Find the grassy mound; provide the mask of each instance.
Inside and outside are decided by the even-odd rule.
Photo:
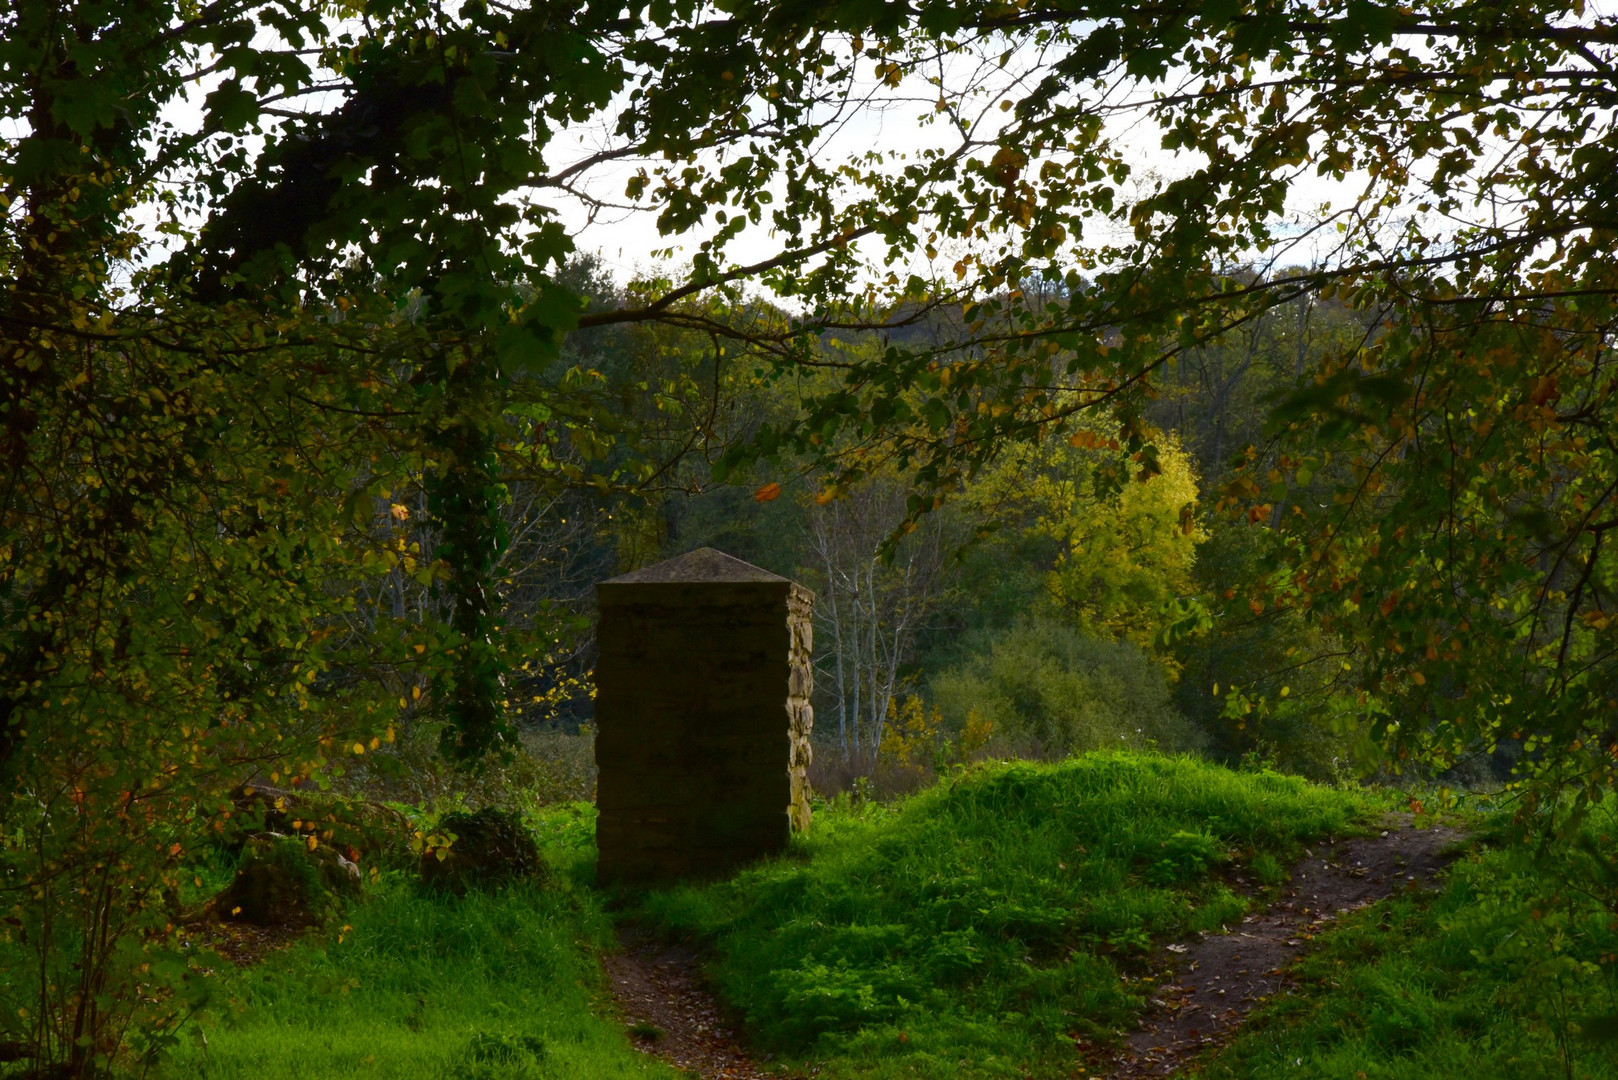
[[[1309,838],[1350,830],[1376,809],[1367,798],[1268,772],[1239,773],[1186,758],[1119,753],[1090,755],[1052,765],[1021,763],[979,768],[894,806],[870,806],[823,814],[796,856],[749,870],[726,882],[653,893],[642,902],[637,916],[665,932],[697,938],[712,948],[720,993],[744,1012],[755,1042],[787,1057],[814,1058],[825,1076],[922,1077],[1064,1075],[1075,1065],[1074,1038],[1108,1041],[1134,1020],[1149,993],[1143,958],[1153,941],[1237,922],[1249,903],[1225,882],[1225,868],[1245,863],[1257,878],[1273,877]]]

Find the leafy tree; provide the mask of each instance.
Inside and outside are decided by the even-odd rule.
[[[162,1044],[194,1003],[175,955],[173,889],[182,859],[234,813],[226,792],[255,774],[283,780],[323,776],[385,744],[396,707],[384,686],[427,685],[451,754],[469,760],[508,741],[507,652],[498,586],[508,479],[608,487],[645,481],[667,457],[607,453],[618,438],[590,371],[550,367],[568,330],[663,321],[731,339],[754,332],[713,318],[700,297],[737,278],[707,246],[687,280],[658,284],[626,306],[589,310],[564,279],[571,241],[537,193],[585,189],[590,170],[633,154],[664,155],[685,171],[631,191],[671,232],[693,226],[722,195],[750,205],[735,221],[758,220],[775,178],[789,172],[802,183],[776,200],[791,221],[842,219],[807,150],[825,81],[823,40],[786,15],[755,27],[696,4],[619,9],[355,2],[329,6],[250,0],[195,4],[23,1],[0,10],[0,269],[0,720],[0,871],[8,913],[1,1041],[40,1071],[81,1077]],[[346,612],[351,601],[402,573],[431,589],[437,621]],[[555,154],[555,131],[601,114],[616,100],[617,146],[580,162]],[[431,551],[373,513],[414,504],[432,524]],[[770,265],[784,274],[833,245],[794,229],[803,242]],[[735,159],[755,139],[775,150]],[[733,154],[721,171],[697,154]]]
[[[935,344],[892,346],[879,361],[852,365],[841,388],[818,398],[803,439],[837,418],[858,432],[886,425],[899,458],[925,483],[945,491],[1012,441],[1048,437],[1088,410],[1112,409],[1144,473],[1157,469],[1145,415],[1165,365],[1313,296],[1348,305],[1368,329],[1314,365],[1274,420],[1279,455],[1240,476],[1228,493],[1253,515],[1274,515],[1292,537],[1253,604],[1294,606],[1369,658],[1354,670],[1368,720],[1392,757],[1438,765],[1515,738],[1548,791],[1578,791],[1581,804],[1611,790],[1618,762],[1611,722],[1614,646],[1607,532],[1617,491],[1607,438],[1614,286],[1612,261],[1613,79],[1618,24],[1575,3],[1391,5],[1360,0],[1261,1],[1174,9],[1106,4],[926,5],[861,42],[867,59],[895,82],[932,75],[939,50],[972,77],[938,86],[939,149],[921,165],[871,169],[871,186],[916,212],[917,226],[893,244],[938,277],[895,281],[889,312],[896,318],[926,294],[960,303],[961,331]],[[1175,158],[1172,174],[1141,178],[1114,136],[1119,118],[1140,120]],[[1324,216],[1299,211],[1301,184],[1317,177],[1352,191]],[[1288,498],[1322,481],[1318,499]],[[1057,294],[1025,284],[1060,281]]]
[[[1193,463],[1172,436],[1163,436],[1157,458],[1159,472],[1138,483],[1128,482],[1132,466],[1117,439],[1085,427],[1061,444],[1013,445],[962,489],[957,503],[979,526],[981,543],[1013,547],[1043,575],[1041,594],[1024,598],[1024,605],[1064,620],[1091,637],[1125,639],[1161,653],[1169,627],[1182,619],[1199,586],[1193,574],[1198,545],[1208,538],[1198,513],[1198,481]]]
[[[1197,519],[1197,478],[1188,458],[1172,439],[1166,439],[1159,458],[1162,471],[1146,480],[1111,491],[1098,479],[1102,494],[1084,490],[1076,478],[1065,478],[1040,501],[1050,508],[1042,527],[1056,535],[1065,549],[1049,580],[1056,606],[1074,617],[1079,628],[1093,635],[1127,639],[1147,647],[1160,640],[1177,602],[1194,591],[1193,569],[1197,544],[1208,537]]]
[[[1163,373],[1155,398],[1146,407],[1147,418],[1178,437],[1195,458],[1204,499],[1211,507],[1231,479],[1234,468],[1273,467],[1279,449],[1265,429],[1271,407],[1312,375],[1322,360],[1356,346],[1366,335],[1365,317],[1334,300],[1304,291],[1290,303],[1269,308],[1233,332],[1179,353]],[[1274,506],[1267,524],[1280,523]]]

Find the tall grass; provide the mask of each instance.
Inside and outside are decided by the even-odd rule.
[[[844,806],[822,817],[796,854],[712,885],[682,887],[646,896],[636,915],[664,932],[698,938],[715,952],[713,972],[724,998],[742,1011],[759,1045],[794,1058],[813,1059],[824,1076],[945,1078],[1066,1074],[1075,1064],[1074,1038],[1109,1041],[1134,1021],[1145,1003],[1144,958],[1154,940],[1237,923],[1249,903],[1226,884],[1221,868],[1259,858],[1286,861],[1306,839],[1350,830],[1374,809],[1367,798],[1267,772],[1237,773],[1186,758],[1119,753],[1090,755],[1053,765],[1021,763],[980,767],[895,806]]]

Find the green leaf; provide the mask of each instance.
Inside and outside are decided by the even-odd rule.
[[[222,131],[240,131],[258,120],[260,107],[257,95],[246,90],[237,81],[231,80],[222,84],[208,95],[204,102],[204,109],[211,125]]]
[[[502,373],[507,375],[525,372],[536,372],[558,355],[555,343],[555,335],[543,324],[525,322],[509,323],[501,327],[496,337],[496,367]]]

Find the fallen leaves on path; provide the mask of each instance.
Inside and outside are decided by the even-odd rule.
[[[286,949],[308,935],[316,927],[308,923],[262,927],[243,922],[220,920],[209,913],[186,924],[181,931],[182,946],[188,949],[210,949],[222,958],[240,967],[247,967],[258,963],[271,953]]]
[[[702,983],[699,955],[684,947],[657,945],[626,936],[624,952],[603,958],[603,965],[637,1047],[705,1080],[781,1080],[788,1072],[756,1062],[741,1045],[731,1024],[724,1018],[715,1000]]]

